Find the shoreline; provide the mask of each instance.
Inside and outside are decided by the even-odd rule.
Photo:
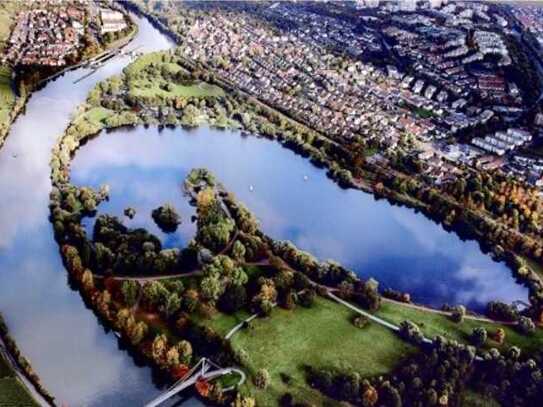
[[[38,376],[33,372],[31,364],[22,354],[17,345],[14,339],[10,336],[8,327],[1,313],[0,316],[0,353],[5,355],[6,362],[10,364],[13,371],[18,379],[29,394],[36,402],[39,406],[47,407],[56,406],[55,399],[42,384]],[[24,361],[28,364],[24,367],[22,361]]]

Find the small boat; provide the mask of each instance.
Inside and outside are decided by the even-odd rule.
[[[253,185],[250,185],[249,187],[249,191],[253,192],[254,188]]]
[[[305,174],[303,178],[305,182],[306,181],[308,180],[308,176],[306,175]]]

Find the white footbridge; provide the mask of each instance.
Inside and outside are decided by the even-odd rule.
[[[224,375],[232,374],[236,374],[240,376],[240,380],[238,384],[239,386],[245,381],[246,377],[245,373],[241,370],[233,367],[223,368],[206,358],[202,358],[197,364],[167,390],[146,404],[145,407],[154,407],[158,406],[185,389],[195,384],[199,380],[204,380],[209,381]],[[223,389],[223,391],[228,391],[233,390],[234,386]]]

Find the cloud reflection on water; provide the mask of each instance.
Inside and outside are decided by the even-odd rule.
[[[122,186],[118,192],[113,187],[111,201],[99,209],[104,212],[120,213],[125,206],[132,205],[147,218],[145,226],[154,227],[149,215],[151,209],[165,202],[173,202],[182,214],[191,209],[180,191],[180,185],[190,168],[207,167],[257,215],[265,231],[275,238],[288,239],[322,259],[336,259],[365,277],[374,276],[386,286],[411,292],[416,300],[438,306],[444,303],[464,303],[479,310],[490,299],[514,300],[527,297],[526,290],[515,282],[509,270],[480,252],[477,242],[460,240],[457,236],[410,209],[394,206],[383,200],[376,201],[370,195],[352,190],[342,190],[326,177],[324,172],[276,143],[254,137],[242,138],[237,133],[203,128],[190,131],[138,127],[114,131],[89,142],[76,156],[72,168],[72,179],[76,184],[97,186],[106,183]],[[194,231],[183,228],[180,232],[184,238],[171,243],[186,242]],[[254,191],[250,193],[248,186],[254,185]]]

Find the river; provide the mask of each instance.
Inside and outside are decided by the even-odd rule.
[[[49,177],[49,162],[51,150],[57,138],[65,129],[76,106],[84,101],[89,90],[99,81],[120,72],[131,60],[127,57],[116,57],[108,62],[93,75],[75,84],[73,82],[90,72],[83,68],[69,72],[33,94],[23,114],[16,120],[4,146],[0,151],[0,256],[0,309],[24,355],[28,357],[45,385],[57,398],[58,404],[65,403],[70,406],[137,406],[159,393],[149,368],[136,366],[132,357],[125,350],[120,350],[117,338],[111,333],[106,333],[92,312],[86,308],[79,294],[68,286],[67,276],[61,261],[48,218],[48,195],[51,188]],[[173,44],[146,20],[134,17],[139,27],[138,33],[128,48],[141,46],[140,51],[147,52],[170,48]]]
[[[508,269],[481,253],[476,242],[465,242],[410,209],[395,207],[359,191],[341,189],[306,160],[270,141],[202,128],[196,131],[147,129],[141,128],[107,133],[91,141],[77,154],[73,167],[73,181],[80,184],[98,185],[105,182],[112,185],[112,200],[100,206],[100,210],[120,215],[123,208],[132,204],[138,211],[136,218],[126,224],[151,226],[149,215],[151,209],[167,201],[175,203],[183,214],[184,223],[177,234],[162,237],[168,246],[184,244],[195,231],[189,220],[192,210],[181,195],[180,184],[189,169],[198,166],[209,167],[259,218],[265,231],[275,238],[287,238],[321,258],[333,258],[351,267],[363,276],[374,276],[384,285],[412,292],[416,300],[435,305],[445,302],[460,302],[479,308],[490,299],[527,299],[526,290],[515,284]],[[76,106],[84,101],[88,92],[98,81],[120,72],[130,61],[128,57],[116,57],[91,76],[77,83],[72,83],[89,72],[83,68],[68,73],[33,94],[24,113],[15,122],[0,156],[0,306],[13,335],[48,389],[57,397],[58,403],[73,406],[138,406],[161,391],[149,368],[137,365],[111,332],[106,332],[82,301],[78,292],[70,288],[48,218],[49,166],[50,151],[57,137],[65,129]],[[173,44],[145,20],[135,17],[140,31],[128,48],[140,46],[143,52],[170,48]]]

